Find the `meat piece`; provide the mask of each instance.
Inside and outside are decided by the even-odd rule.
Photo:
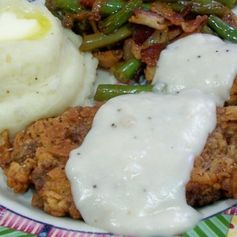
[[[237,198],[237,122],[237,106],[229,106],[218,109],[217,118],[217,126],[216,128],[209,137],[206,143],[204,150],[200,156],[196,157],[190,179],[186,187],[186,195],[188,203],[193,206],[203,206],[222,198]]]
[[[164,30],[168,28],[168,25],[166,21],[165,22],[165,18],[156,13],[139,9],[138,9],[133,12],[133,16],[130,17],[129,22],[133,23],[138,24],[144,25],[157,30]]]
[[[100,51],[96,52],[93,54],[99,61],[99,66],[103,68],[107,69],[111,68],[116,65],[123,56],[123,51],[121,50],[109,50],[107,51]]]
[[[55,216],[63,216],[68,215],[76,219],[80,218],[80,214],[75,207],[72,198],[70,186],[65,174],[64,169],[70,151],[79,146],[90,129],[92,120],[98,108],[99,107],[86,107],[84,108],[79,107],[72,108],[67,111],[61,116],[54,118],[40,120],[26,128],[26,130],[19,133],[15,137],[12,146],[5,130],[0,137],[0,165],[4,170],[7,180],[8,186],[18,193],[23,193],[32,185],[35,189],[35,193],[32,202],[33,205],[41,208],[48,213]]]
[[[90,8],[92,8],[94,3],[95,3],[95,0],[80,0],[80,4],[85,7]]]
[[[159,44],[154,44],[148,47],[141,50],[141,58],[142,62],[146,63],[149,67],[155,67],[158,59],[162,50],[166,47],[166,44],[164,43],[157,43]]]
[[[32,185],[35,189],[35,193],[32,200],[32,205],[42,209],[48,213],[55,216],[63,216],[68,215],[76,219],[80,218],[80,214],[73,203],[70,186],[64,171],[65,166],[70,151],[81,144],[84,138],[91,126],[93,118],[99,106],[83,108],[78,107],[70,109],[57,118],[53,118],[40,120],[30,126],[24,131],[19,133],[15,138],[13,144],[10,143],[6,132],[3,132],[0,138],[0,164],[6,174],[8,185],[16,192],[24,192]],[[196,157],[190,180],[186,186],[186,194],[187,202],[193,206],[201,206],[209,204],[222,198],[237,198],[237,106],[230,106],[222,108],[218,108],[217,115],[217,124],[216,128],[209,137],[201,155]]]
[[[182,30],[186,33],[199,32],[201,27],[207,22],[207,16],[199,16],[201,15],[196,16],[196,18],[192,20],[185,20],[184,18],[185,12],[181,13],[178,13],[172,10],[166,3],[156,2],[152,4],[151,10],[167,20],[170,21],[171,25],[181,26]]]

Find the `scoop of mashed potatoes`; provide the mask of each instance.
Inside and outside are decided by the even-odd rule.
[[[97,62],[90,53],[80,53],[75,42],[80,44],[80,40],[70,40],[68,36],[58,20],[42,5],[29,3],[25,0],[0,0],[0,62],[1,66],[0,75],[0,132],[6,128],[13,135],[30,123],[41,118],[57,115],[70,106],[79,105],[85,105],[93,89],[92,85],[95,79]]]

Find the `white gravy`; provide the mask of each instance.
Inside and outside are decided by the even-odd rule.
[[[101,228],[114,233],[139,236],[170,235],[181,233],[196,224],[201,218],[198,212],[191,207],[187,205],[185,195],[185,186],[189,179],[194,159],[203,149],[209,133],[216,127],[216,106],[214,100],[198,91],[190,91],[174,95],[160,95],[149,93],[119,96],[110,100],[99,109],[94,119],[92,128],[81,146],[71,152],[66,168],[67,175],[70,180],[75,203],[87,224]]]
[[[153,82],[154,84],[165,83],[167,86],[167,93],[175,93],[180,91],[183,89],[198,89],[215,97],[217,105],[221,106],[229,97],[230,90],[236,75],[237,75],[237,62],[236,58],[237,52],[237,45],[229,42],[225,42],[215,36],[200,33],[198,34],[193,34],[176,41],[168,46],[161,54],[158,62],[155,77]]]

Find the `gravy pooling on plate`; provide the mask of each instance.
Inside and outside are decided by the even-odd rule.
[[[185,186],[189,179],[194,159],[202,151],[209,133],[216,127],[216,108],[214,100],[198,91],[189,91],[176,95],[160,95],[149,93],[134,95],[127,95],[114,98],[110,100],[100,108],[95,117],[92,128],[79,148],[71,152],[66,168],[67,175],[70,180],[75,203],[86,223],[115,233],[143,236],[162,235],[171,235],[183,232],[197,223],[201,217],[197,211],[187,205],[185,195]]]

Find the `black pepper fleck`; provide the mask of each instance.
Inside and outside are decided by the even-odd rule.
[[[33,79],[38,80],[38,78],[36,77]]]
[[[197,58],[201,58],[201,55],[198,55]]]
[[[220,51],[217,50],[214,52],[218,53]]]
[[[149,121],[150,120],[153,118],[150,116],[147,117]]]
[[[97,185],[95,185],[91,186],[95,189],[97,188]]]
[[[116,112],[121,112],[122,109],[120,108],[116,110],[118,111]]]
[[[112,127],[116,128],[118,126],[114,123],[112,123],[111,126]]]
[[[8,90],[5,92],[8,94],[11,92]]]
[[[226,52],[229,52],[231,50],[227,49],[226,48]]]
[[[77,155],[80,156],[82,154],[78,152]]]

